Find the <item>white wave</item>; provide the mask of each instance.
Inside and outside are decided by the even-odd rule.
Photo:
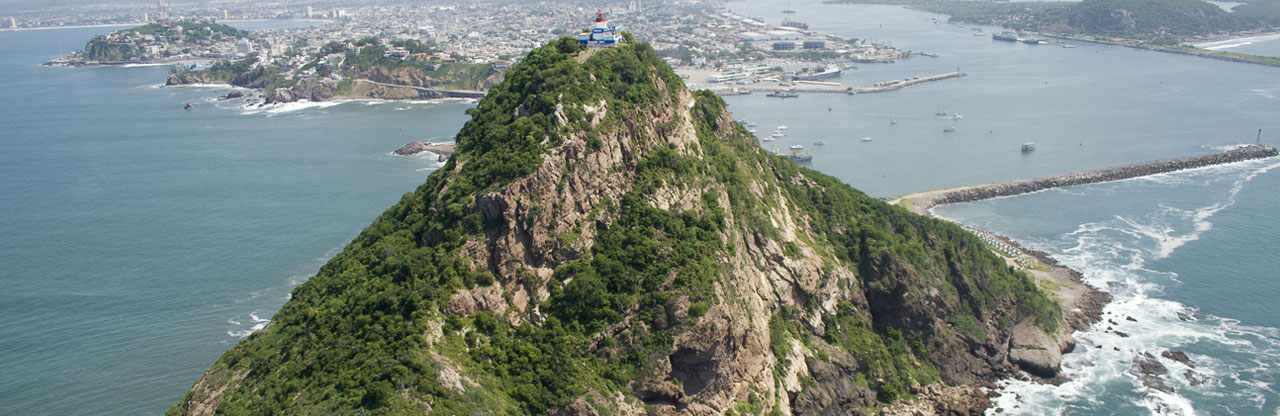
[[[228,323],[238,326],[242,323],[233,319],[228,319]]]
[[[1193,415],[1197,413],[1193,398],[1220,397],[1218,402],[1251,405],[1262,411],[1269,397],[1276,397],[1274,368],[1280,367],[1280,329],[1243,325],[1238,321],[1202,313],[1187,305],[1160,297],[1165,284],[1176,284],[1177,273],[1146,269],[1147,260],[1169,257],[1178,248],[1212,230],[1211,217],[1233,205],[1245,184],[1262,174],[1280,166],[1280,159],[1273,158],[1147,177],[1139,180],[1169,188],[1204,187],[1227,181],[1231,186],[1213,203],[1187,210],[1160,204],[1151,213],[1115,217],[1108,220],[1081,224],[1073,231],[1062,235],[1060,241],[1019,241],[1030,248],[1053,253],[1059,262],[1082,272],[1086,283],[1110,292],[1114,300],[1105,307],[1101,321],[1074,335],[1079,343],[1075,351],[1063,356],[1062,373],[1069,381],[1056,385],[1017,379],[1001,380],[994,401],[1001,414],[1061,415],[1067,407],[1113,408],[1100,400],[1119,400],[1133,396],[1134,404],[1157,415]],[[1150,354],[1170,371],[1161,379],[1172,388],[1173,394],[1144,386],[1136,369],[1136,358]],[[1162,356],[1165,350],[1204,347],[1229,354],[1230,358],[1191,354],[1195,368]],[[1132,388],[1116,390],[1116,381]]]
[[[345,101],[326,101],[314,102],[307,100],[302,100],[296,102],[244,107],[241,111],[242,114],[250,115],[253,114],[264,114],[269,117],[279,115],[314,109],[321,109],[341,105]]]
[[[256,314],[259,311],[255,311],[251,313],[250,312],[249,316],[253,322],[257,323],[268,322],[269,320],[258,317]]]
[[[230,84],[222,83],[203,83],[201,84],[192,84],[170,85],[161,84],[160,87],[165,88],[188,89],[237,89],[248,90],[236,87],[235,87]]]

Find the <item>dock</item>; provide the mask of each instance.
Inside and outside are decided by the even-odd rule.
[[[851,88],[847,93],[851,94],[877,93],[882,92],[893,91],[919,84],[930,82],[939,81],[952,78],[962,77],[966,75],[962,72],[958,71],[923,77],[916,77],[904,80],[898,80],[884,81],[871,86]]]
[[[1203,155],[1152,161],[1101,169],[1004,182],[912,193],[891,200],[890,204],[901,205],[918,214],[930,216],[929,209],[938,205],[977,201],[986,199],[1030,193],[1048,189],[1115,181],[1183,170],[1272,157],[1280,155],[1276,148],[1265,144],[1245,146],[1221,152]]]
[[[714,91],[719,95],[738,95],[747,92],[760,92],[789,91],[799,93],[835,93],[858,94],[887,92],[898,90],[915,85],[966,76],[965,73],[956,71],[942,74],[898,80],[892,80],[882,81],[869,86],[847,87],[836,82],[812,81],[796,81],[793,86],[766,85],[762,83],[747,85],[733,85]]]

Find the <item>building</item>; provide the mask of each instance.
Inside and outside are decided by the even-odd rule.
[[[825,41],[817,40],[808,40],[803,42],[803,49],[825,49]]]
[[[772,49],[778,51],[787,50],[791,50],[795,49],[796,45],[794,42],[774,42],[772,45]]]
[[[236,52],[242,54],[250,54],[253,50],[252,44],[246,39],[240,39],[236,44]]]

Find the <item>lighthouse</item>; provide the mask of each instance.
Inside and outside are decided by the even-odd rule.
[[[583,32],[578,34],[577,39],[580,44],[591,45],[612,45],[617,43],[616,28],[608,24],[607,20],[603,11],[598,9],[593,27],[588,32],[585,28]]]

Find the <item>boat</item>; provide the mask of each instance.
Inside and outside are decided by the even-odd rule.
[[[1025,39],[1023,39],[1020,41],[1027,44],[1031,44],[1035,45],[1047,43],[1047,41],[1043,39],[1035,38],[1029,38]]]
[[[760,141],[774,141],[778,139],[775,139],[777,138],[765,136],[767,137],[760,138]]]
[[[945,111],[940,111],[935,113],[936,116],[944,117],[950,115]]]
[[[898,124],[898,120],[890,120],[889,123],[891,125],[896,125]]]
[[[784,130],[788,129],[788,126],[784,125],[779,125],[777,128],[777,130]]]
[[[806,152],[802,153],[798,151],[792,151],[786,156],[792,161],[795,162],[807,162],[811,161],[813,157],[812,153]]]
[[[1021,145],[1021,151],[1024,152],[1030,152],[1035,150],[1036,146],[1037,145],[1033,142],[1028,142]]]
[[[952,118],[956,120],[963,119],[963,116],[957,113],[954,113],[952,117]]]
[[[1017,32],[1009,31],[1003,31],[1001,32],[992,34],[993,40],[1002,41],[1012,42],[1016,42],[1020,41]]]
[[[789,9],[786,9],[782,10],[782,13],[789,14],[795,14],[796,12],[795,10]]]
[[[758,127],[758,125],[757,123],[748,121],[746,125],[749,128],[754,128]]]
[[[815,147],[816,146],[820,146],[825,145],[825,141],[821,140],[818,140],[814,142]]]
[[[797,144],[790,146],[790,149],[793,150],[801,150],[804,148],[803,146],[799,144]]]
[[[193,106],[190,101],[187,101],[183,109],[189,111],[193,109]]]
[[[860,139],[860,141],[865,142],[869,142],[873,140],[871,136],[867,136]]]
[[[788,91],[778,90],[767,94],[768,97],[789,98],[798,97],[797,93],[793,91]]]
[[[836,77],[841,75],[844,71],[838,66],[832,65],[824,68],[823,70],[809,74],[803,75],[798,75],[792,78],[798,81],[811,81],[828,78]]]
[[[785,136],[785,133],[781,131],[777,130],[774,131],[771,136],[776,138]]]
[[[943,129],[944,134],[945,133],[949,133],[957,131],[955,130],[957,129],[953,126],[951,127],[947,127]]]
[[[1074,48],[1077,46],[1070,44],[1065,44],[1065,43],[1060,46],[1063,48]]]
[[[918,52],[919,55],[928,57],[932,57],[936,58],[940,56],[936,53],[930,52]]]

